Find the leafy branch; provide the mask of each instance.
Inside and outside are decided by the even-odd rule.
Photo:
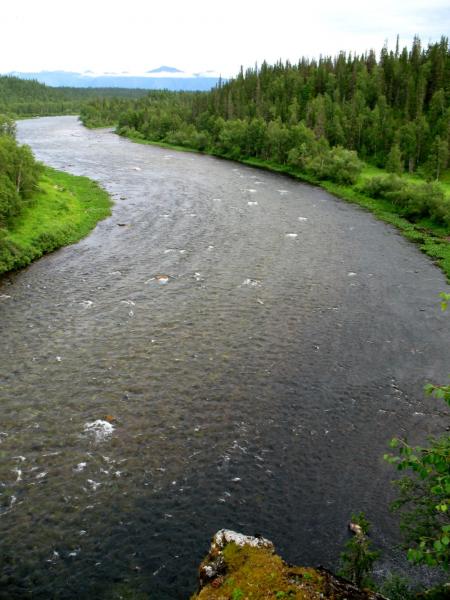
[[[384,458],[391,464],[395,465],[399,471],[409,471],[409,474],[394,482],[399,492],[398,498],[391,506],[392,510],[401,512],[400,526],[406,541],[408,559],[417,564],[424,563],[430,566],[440,566],[448,570],[450,561],[450,436],[445,435],[438,438],[431,438],[429,446],[410,446],[405,439],[394,438],[390,443],[390,447],[397,450],[397,454],[385,454]],[[425,393],[445,402],[450,406],[450,385],[442,385],[426,384]],[[450,295],[443,292],[440,294],[442,311],[447,310],[450,299]]]

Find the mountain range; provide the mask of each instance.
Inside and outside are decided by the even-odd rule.
[[[173,91],[205,91],[215,87],[221,76],[212,71],[193,73],[186,73],[174,67],[164,65],[141,73],[122,72],[118,73],[112,72],[95,73],[94,71],[75,72],[59,70],[55,71],[25,72],[13,71],[5,74],[25,79],[32,79],[50,86],[55,87],[110,88],[116,87],[125,88],[158,89],[167,89]]]

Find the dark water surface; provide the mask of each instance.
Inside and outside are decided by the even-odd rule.
[[[396,539],[396,521],[388,515],[392,470],[381,458],[392,435],[408,433],[414,443],[442,430],[443,416],[439,404],[422,396],[425,381],[444,382],[448,371],[449,318],[440,312],[436,294],[448,288],[443,275],[417,248],[371,215],[316,188],[289,179],[209,157],[134,144],[107,131],[86,131],[73,116],[20,121],[18,139],[31,145],[38,158],[55,167],[98,180],[115,198],[114,215],[100,224],[86,240],[48,256],[0,283],[0,490],[1,598],[119,598],[125,587],[151,598],[187,598],[195,588],[196,567],[216,529],[226,527],[270,537],[287,561],[334,566],[347,535],[346,524],[352,511],[364,510],[373,525],[373,538],[385,553],[379,569],[404,568],[402,553],[388,548]],[[95,430],[90,424],[113,416],[112,430]],[[159,274],[170,276],[166,285],[153,278]]]

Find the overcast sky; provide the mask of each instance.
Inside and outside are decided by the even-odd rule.
[[[141,72],[163,65],[173,66],[188,72],[213,70],[227,76],[236,74],[241,64],[245,67],[264,61],[273,62],[279,58],[295,61],[303,55],[335,54],[341,50],[362,52],[373,47],[378,53],[386,39],[393,48],[397,32],[402,45],[409,43],[416,32],[425,44],[450,33],[450,4],[449,0],[298,0],[221,0],[79,0],[72,2],[61,0],[2,0],[0,10],[0,72],[51,70]]]

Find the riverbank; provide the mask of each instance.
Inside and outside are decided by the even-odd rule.
[[[43,255],[56,249],[78,241],[89,233],[98,222],[111,214],[111,201],[107,193],[93,181],[85,177],[75,176],[45,167],[37,192],[8,229],[0,229],[0,274],[26,266]]]
[[[440,311],[435,291],[447,291],[441,271],[402,237],[352,205],[333,200],[325,191],[233,163],[139,145],[105,131],[87,131],[73,116],[19,122],[17,138],[47,164],[95,179],[117,199],[112,218],[101,223],[88,238],[1,282],[0,303],[2,318],[2,479],[5,483],[0,530],[4,555],[11,558],[1,573],[10,597],[23,598],[34,592],[39,600],[53,597],[112,598],[126,582],[133,595],[161,599],[188,598],[196,588],[196,570],[215,531],[224,526],[250,533],[259,532],[273,541],[286,561],[335,569],[347,536],[344,525],[353,512],[363,511],[373,524],[373,542],[383,553],[382,572],[394,569],[429,587],[428,574],[410,565],[397,547],[399,533],[389,512],[391,468],[380,459],[392,438],[403,431],[413,432],[412,444],[442,433],[442,413],[435,403],[424,404],[422,389],[425,381],[443,381],[448,372],[448,317]],[[100,441],[88,424],[114,416],[110,434]],[[171,276],[165,285],[158,284],[158,273]],[[30,510],[36,526],[30,527]]]
[[[409,240],[419,245],[420,250],[430,257],[435,264],[443,271],[450,283],[450,228],[438,224],[428,219],[422,219],[412,223],[401,215],[401,209],[394,204],[385,200],[372,198],[358,191],[362,184],[371,177],[379,175],[389,175],[386,171],[369,165],[365,165],[355,185],[343,185],[328,181],[319,180],[294,167],[260,159],[254,158],[235,160],[226,156],[163,142],[158,142],[146,140],[141,137],[128,134],[123,136],[134,142],[147,145],[152,145],[174,150],[209,155],[240,163],[257,168],[286,175],[295,179],[321,187],[340,199],[356,204],[374,214],[376,218],[394,226]],[[426,183],[423,179],[416,175],[404,174],[404,180],[413,184]],[[450,176],[447,172],[445,181],[440,183],[447,197],[450,198]]]

